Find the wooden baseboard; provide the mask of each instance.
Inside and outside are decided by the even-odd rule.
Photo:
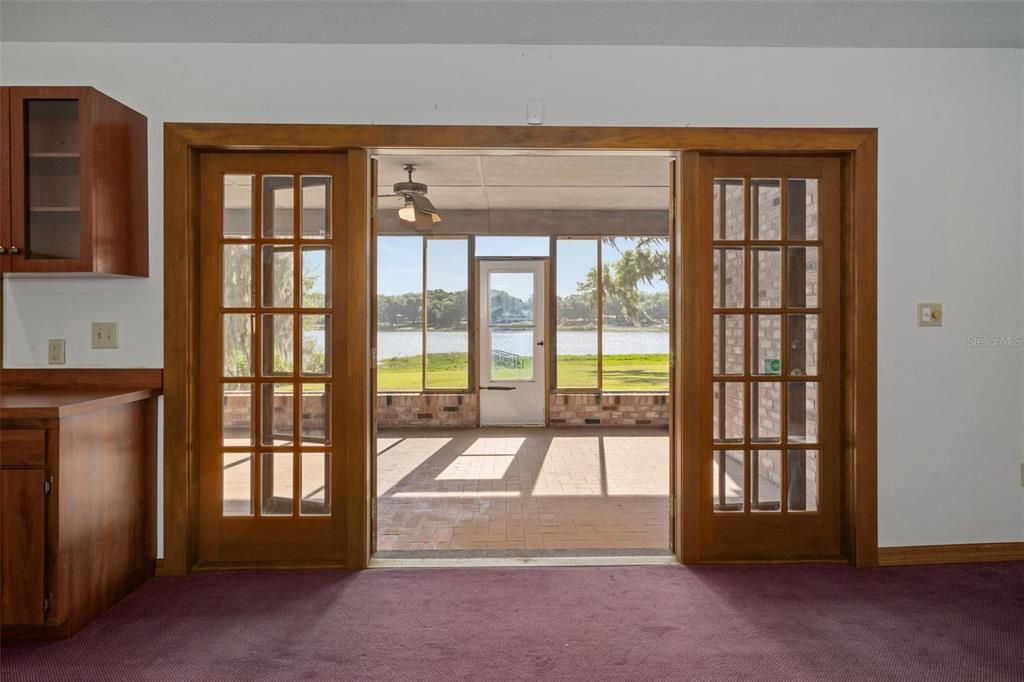
[[[989,543],[887,547],[879,547],[878,552],[880,566],[897,566],[954,563],[998,562],[1003,561],[1024,561],[1024,542],[1009,542],[1005,543]]]

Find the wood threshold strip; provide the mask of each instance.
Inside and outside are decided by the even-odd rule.
[[[1003,543],[986,543],[879,547],[878,552],[880,566],[899,566],[956,563],[969,563],[1015,561],[1024,561],[1024,542],[1005,542]]]
[[[471,557],[415,558],[371,558],[368,567],[372,569],[432,568],[529,567],[543,566],[552,567],[590,567],[652,565],[679,565],[675,556],[667,554],[663,555],[584,556]]]

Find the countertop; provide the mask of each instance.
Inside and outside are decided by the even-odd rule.
[[[145,400],[160,395],[161,391],[155,388],[78,387],[64,388],[47,387],[43,388],[11,387],[0,390],[0,418],[6,419],[29,418],[62,418],[92,412],[123,404]]]

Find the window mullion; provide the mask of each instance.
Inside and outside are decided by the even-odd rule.
[[[428,315],[427,308],[427,252],[429,238],[423,237],[421,241],[421,257],[422,261],[421,276],[422,280],[421,287],[421,392],[425,392],[427,388],[426,376],[427,370],[427,319]]]
[[[597,310],[597,344],[598,364],[597,389],[598,393],[603,393],[603,324],[604,314],[603,269],[603,238],[597,238],[597,276],[596,280],[597,286],[596,298]]]

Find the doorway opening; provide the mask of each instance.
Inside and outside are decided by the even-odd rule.
[[[169,295],[165,298],[165,550],[163,573],[230,566],[367,566],[376,543],[377,400],[375,297],[376,225],[374,154],[435,148],[503,151],[508,156],[603,155],[609,150],[676,158],[670,254],[671,346],[670,489],[675,556],[680,562],[845,559],[857,566],[877,566],[876,357],[876,253],[877,130],[861,129],[545,128],[167,124],[165,128],[165,264]],[[329,377],[309,375],[318,365],[299,364],[298,348],[306,355],[306,316],[330,312],[315,301],[297,298],[306,283],[293,256],[294,296],[286,311],[277,310],[276,276],[279,247],[329,246],[335,259],[324,281],[332,296]],[[303,175],[331,176],[331,236],[312,245],[298,217]],[[304,428],[319,423],[317,406],[292,401],[292,429],[286,428],[275,384],[293,384],[293,396],[337,382],[331,398],[331,443]],[[330,515],[302,514],[307,505],[295,503],[306,458],[310,475],[331,479]],[[238,237],[226,190],[240,187],[228,175],[253,175],[249,238]],[[229,256],[248,246],[252,276],[244,288],[209,296],[227,281]],[[263,336],[277,314],[292,315],[293,350],[280,356]],[[250,514],[234,514],[235,476],[247,471]],[[415,222],[432,222],[436,207],[410,198],[396,208],[411,210]],[[249,383],[254,389],[246,410],[224,396],[224,386]],[[292,516],[276,514],[288,480],[282,454],[291,453]],[[277,233],[277,197],[283,209],[292,196],[292,237]],[[490,236],[525,233],[491,215],[484,224]],[[239,159],[208,176],[203,166],[222,153]],[[225,334],[240,314],[256,321],[249,333]],[[609,366],[598,352],[598,392],[604,397]],[[738,340],[742,321],[742,357],[717,343],[723,337]],[[548,348],[548,377],[559,376],[554,340]],[[235,443],[237,419],[248,419],[247,443]],[[293,176],[292,193],[275,188],[280,174]],[[244,292],[258,305],[240,305],[233,296]],[[330,470],[318,455],[332,451]],[[760,334],[776,329],[779,344]],[[233,376],[231,368],[247,367],[244,376]],[[551,282],[558,282],[557,264],[552,262]],[[274,529],[275,545],[260,528]],[[299,552],[291,526],[301,531]],[[317,356],[314,333],[308,355]]]
[[[447,151],[384,152],[375,158],[374,273],[375,349],[374,556],[379,559],[673,555],[670,424],[671,406],[670,357],[673,333],[671,216],[674,154]]]

